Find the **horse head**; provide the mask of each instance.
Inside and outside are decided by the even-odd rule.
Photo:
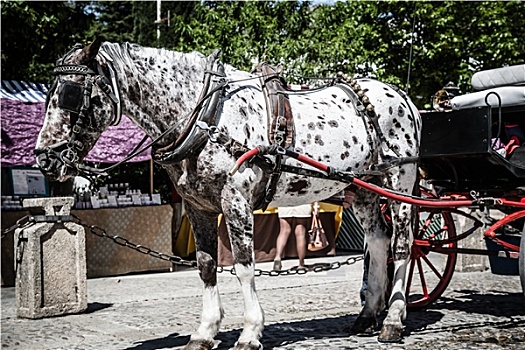
[[[37,163],[45,176],[52,180],[64,181],[70,177],[76,175],[82,168],[80,162],[94,146],[103,131],[111,125],[116,125],[120,120],[120,100],[114,72],[111,65],[111,59],[99,51],[103,41],[98,37],[94,42],[86,46],[78,44],[61,58],[57,61],[54,71],[56,78],[47,94],[44,124],[39,134],[36,145],[35,152]]]

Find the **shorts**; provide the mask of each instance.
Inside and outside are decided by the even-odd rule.
[[[311,208],[311,204],[306,204],[304,205],[295,206],[289,207],[278,207],[277,211],[279,219],[280,218],[290,218],[294,217],[303,218],[309,218],[311,215],[312,210]]]

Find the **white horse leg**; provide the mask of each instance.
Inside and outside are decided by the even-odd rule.
[[[406,317],[406,298],[405,291],[406,267],[410,257],[410,250],[413,237],[413,225],[414,213],[412,205],[393,201],[391,205],[392,226],[393,232],[391,242],[391,247],[394,263],[394,272],[392,284],[393,289],[390,296],[388,314],[383,324],[378,340],[382,342],[399,342],[402,338],[404,328],[403,322]],[[387,176],[388,186],[397,191],[412,194],[417,183],[417,166],[414,164],[406,164],[398,169],[394,169]]]
[[[356,217],[365,232],[370,261],[368,271],[368,281],[364,306],[351,329],[352,333],[360,333],[367,332],[375,327],[377,323],[377,315],[384,309],[385,303],[385,292],[387,284],[387,262],[389,241],[386,228],[379,203],[379,196],[359,190],[356,196],[353,207]]]
[[[394,274],[388,312],[387,316],[384,321],[378,340],[382,342],[399,342],[402,338],[402,334],[404,329],[403,322],[406,318],[406,291],[405,287],[406,273],[406,269],[410,256],[410,247],[412,240],[412,219],[411,206],[404,203],[399,204],[394,202],[392,205],[392,219],[394,232],[391,243],[394,261]]]
[[[255,257],[253,247],[253,217],[252,210],[245,199],[240,195],[234,195],[231,190],[223,191],[223,207],[225,223],[228,229],[231,244],[235,270],[237,278],[240,284],[244,302],[244,328],[235,346],[235,350],[253,350],[262,349],[262,345],[259,341],[264,327],[264,314],[259,302],[255,286],[254,267],[255,269]]]
[[[217,220],[217,216],[213,214],[207,214],[192,208],[188,203],[186,206],[188,217],[192,225],[196,244],[197,254],[197,263],[203,285],[203,305],[201,317],[201,322],[196,332],[191,335],[190,341],[184,348],[184,350],[211,350],[214,345],[214,337],[218,333],[223,316],[223,309],[221,303],[217,282],[217,274],[216,270],[217,264],[218,235]]]

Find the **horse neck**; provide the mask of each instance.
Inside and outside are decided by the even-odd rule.
[[[180,124],[167,139],[176,138],[184,126],[187,116],[195,106],[201,90],[206,58],[198,53],[180,53],[161,49],[132,47],[128,51],[129,59],[126,65],[120,65],[121,71],[117,72],[122,93],[123,113],[129,117],[152,138],[158,136],[170,126],[176,123]]]

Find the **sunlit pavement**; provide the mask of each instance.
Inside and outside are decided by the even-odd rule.
[[[423,311],[409,312],[405,325],[405,338],[401,344],[382,344],[377,341],[377,332],[367,336],[350,336],[349,328],[360,310],[359,292],[362,272],[362,261],[333,270],[290,276],[260,276],[255,279],[261,304],[265,311],[265,328],[262,340],[265,349],[437,349],[441,348],[468,349],[525,349],[525,301],[518,276],[498,276],[489,272],[455,273],[450,284],[441,299]],[[15,293],[14,287],[2,288],[2,302],[1,329],[2,349],[132,349],[140,350],[163,349],[181,349],[188,340],[191,332],[197,328],[201,312],[201,285],[196,269],[170,273],[150,274],[92,279],[88,280],[88,311],[82,314],[34,320],[16,318]],[[233,347],[242,327],[242,302],[237,280],[234,275],[224,272],[219,275],[219,284],[225,315],[221,329],[216,338],[216,349],[229,349]],[[308,259],[306,263],[346,261],[351,255],[326,258]],[[270,271],[272,263],[259,263],[256,268]],[[296,264],[297,260],[284,260],[283,267],[288,268]]]

